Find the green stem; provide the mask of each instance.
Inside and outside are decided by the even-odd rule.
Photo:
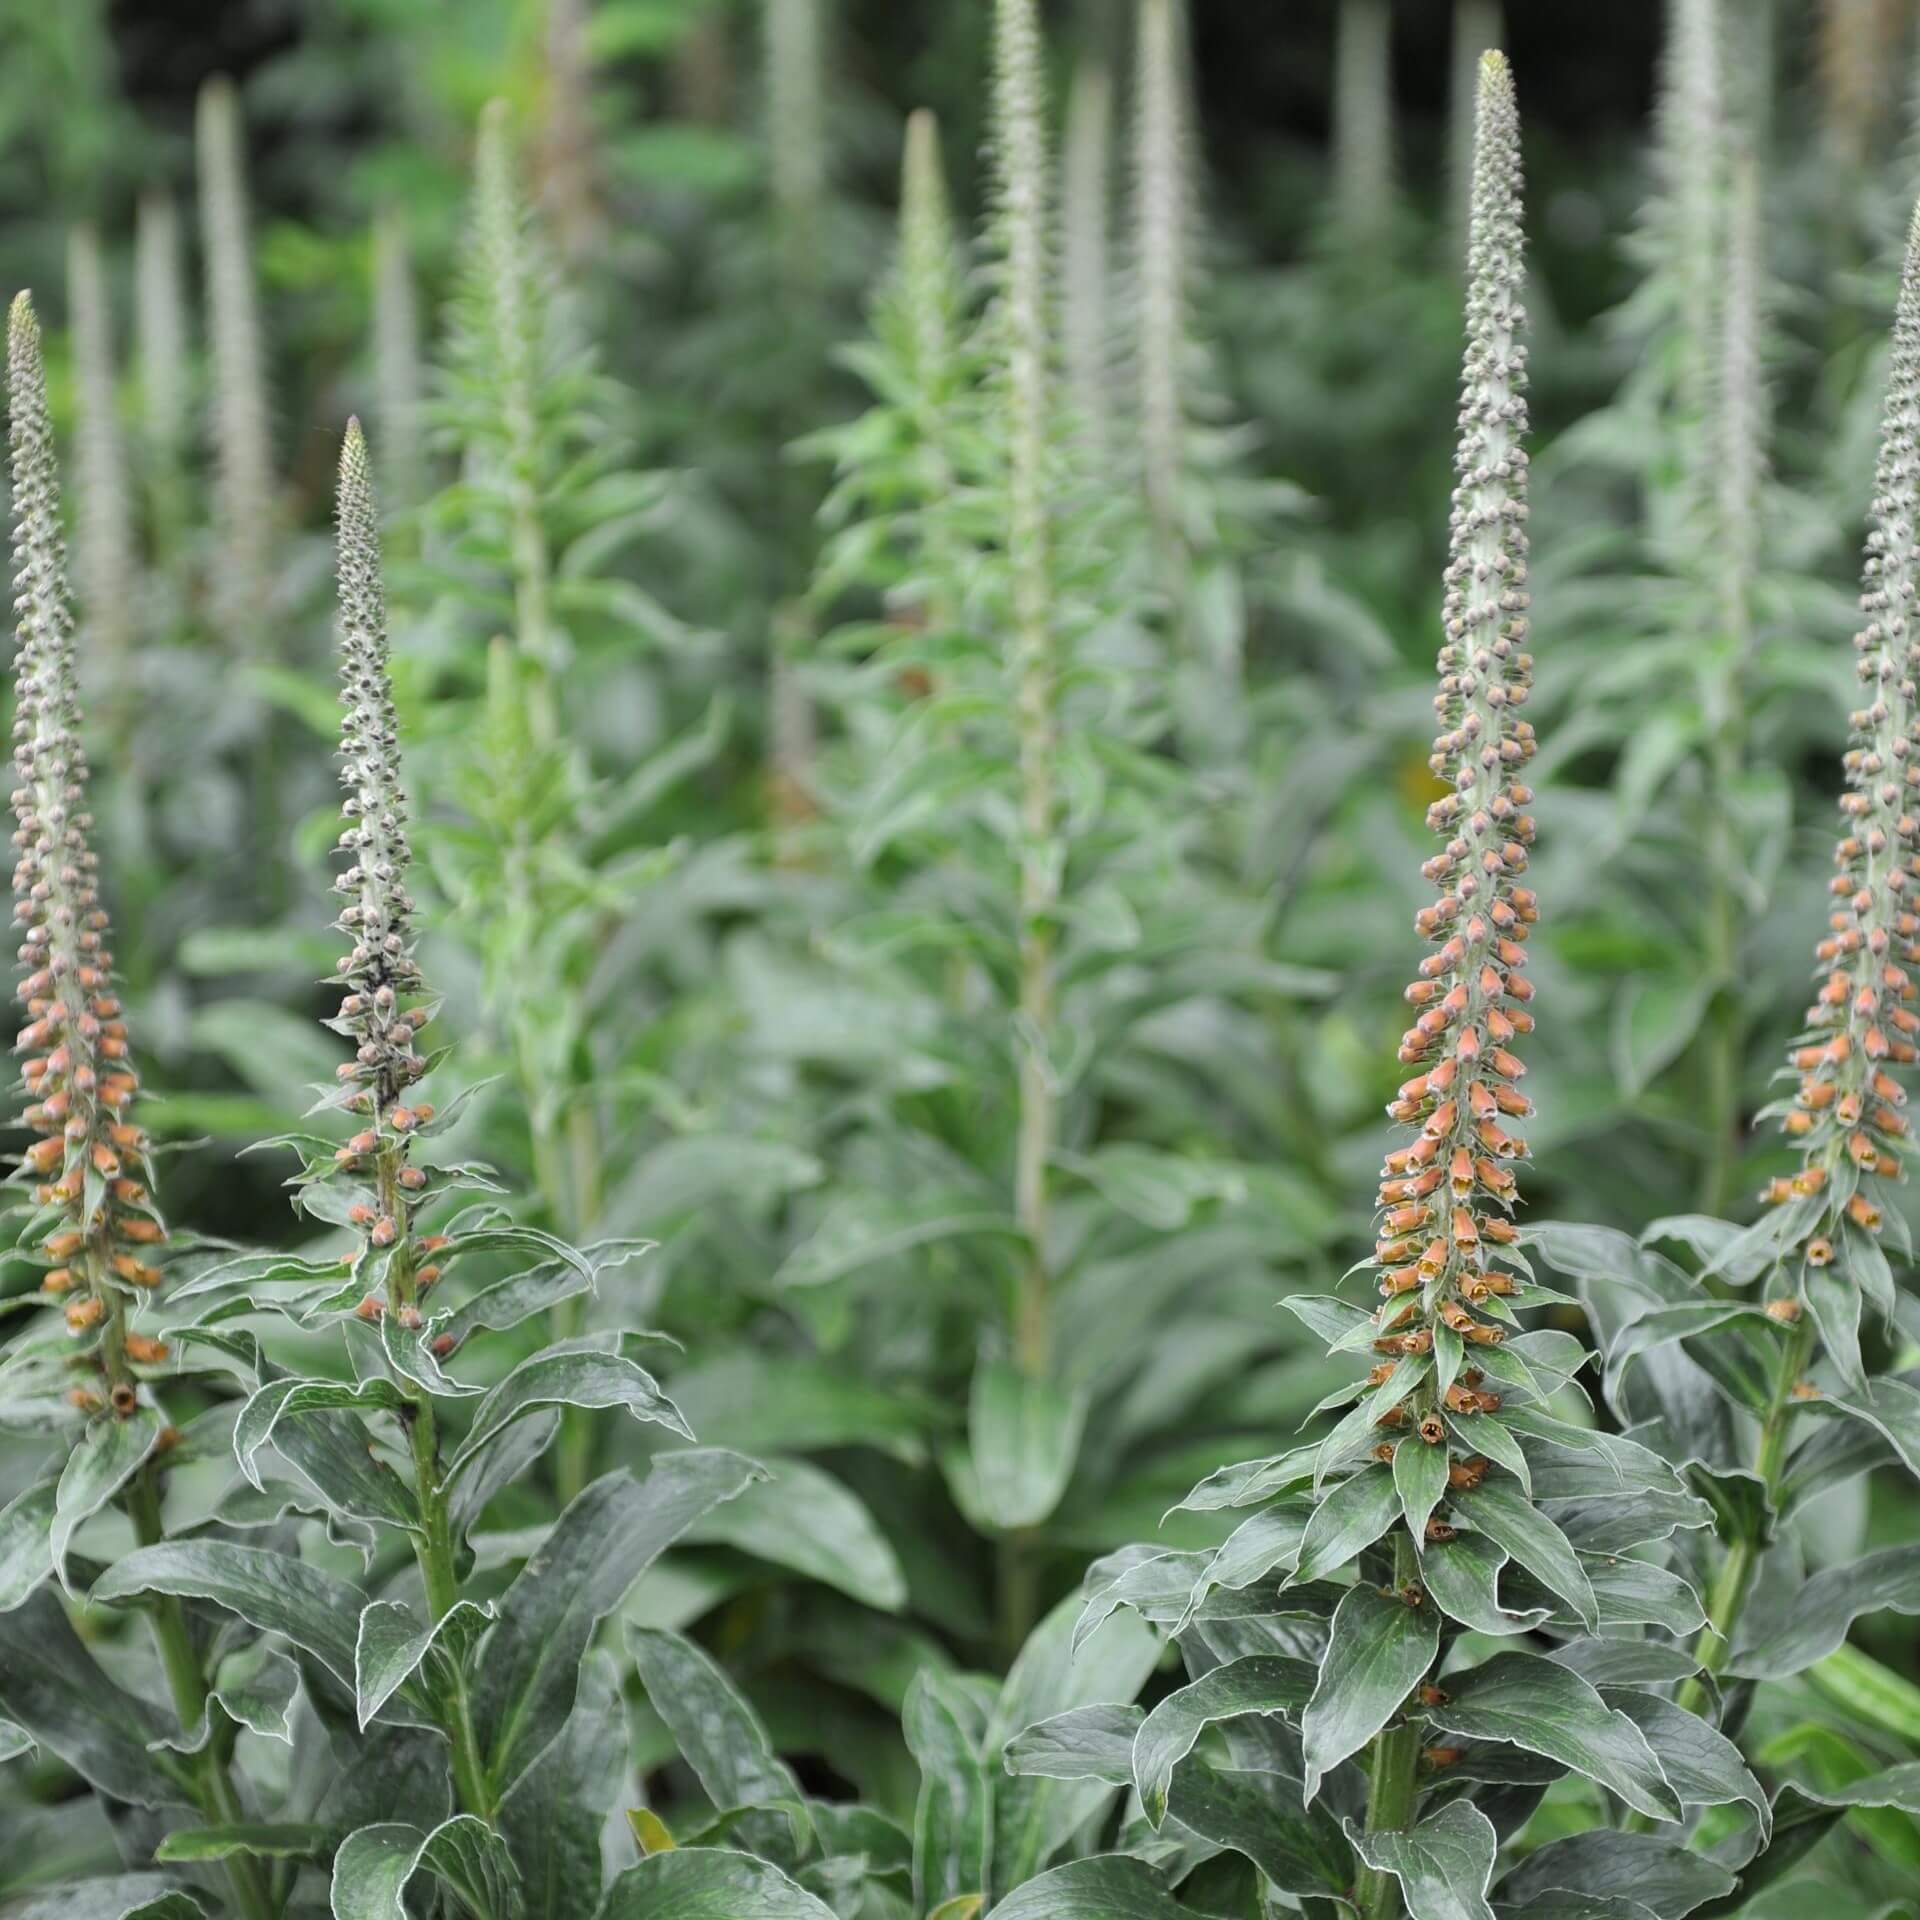
[[[414,1464],[414,1489],[422,1524],[413,1541],[432,1623],[437,1625],[460,1599],[448,1503],[440,1468],[437,1420],[430,1396],[423,1394],[402,1413]],[[444,1709],[442,1724],[450,1742],[456,1790],[463,1810],[490,1821],[495,1806],[474,1727],[464,1668],[458,1660],[448,1662],[453,1674],[452,1694]],[[417,1289],[413,1268],[411,1231],[405,1192],[398,1181],[403,1152],[397,1143],[384,1144],[376,1167],[380,1212],[402,1226],[388,1276],[390,1311],[416,1307]]]
[[[1421,1738],[1419,1723],[1402,1716],[1375,1735],[1370,1747],[1370,1787],[1364,1827],[1368,1833],[1406,1830],[1415,1823]],[[1399,1878],[1384,1869],[1363,1867],[1356,1881],[1353,1899],[1361,1920],[1398,1920],[1403,1910]],[[1395,1581],[1400,1588],[1419,1583],[1418,1557],[1411,1539],[1402,1529],[1395,1539]]]
[[[1708,786],[1710,817],[1708,848],[1709,892],[1706,932],[1707,977],[1714,985],[1705,1038],[1705,1108],[1707,1144],[1699,1191],[1699,1209],[1713,1216],[1723,1213],[1730,1200],[1737,1175],[1741,1130],[1742,1021],[1738,989],[1740,914],[1735,875],[1738,853],[1732,822],[1744,730],[1744,710],[1737,662],[1716,700],[1723,710],[1709,763]]]
[[[208,1688],[181,1601],[174,1595],[157,1595],[149,1611],[149,1620],[182,1731],[194,1726],[207,1710]],[[214,1824],[238,1825],[245,1816],[232,1782],[220,1733],[210,1728],[208,1740],[197,1755],[189,1756],[202,1813]],[[229,1856],[224,1865],[241,1911],[252,1920],[272,1920],[278,1910],[259,1860],[244,1853]],[[145,1467],[130,1482],[125,1503],[141,1546],[156,1545],[165,1535],[160,1503],[151,1467]]]

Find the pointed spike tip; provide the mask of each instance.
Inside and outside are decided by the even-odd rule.
[[[9,307],[9,336],[25,337],[30,333],[37,333],[37,322],[30,290],[23,288],[16,294]]]

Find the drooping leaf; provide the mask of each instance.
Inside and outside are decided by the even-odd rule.
[[[333,1828],[310,1823],[242,1823],[177,1828],[162,1839],[153,1856],[161,1863],[214,1862],[238,1855],[268,1858],[324,1859],[339,1837]]]
[[[1307,1663],[1282,1656],[1255,1655],[1220,1666],[1166,1696],[1146,1717],[1136,1735],[1132,1760],[1133,1780],[1149,1818],[1157,1826],[1164,1817],[1173,1770],[1211,1723],[1243,1714],[1298,1712],[1313,1694],[1316,1675]]]
[[[1420,1553],[1421,1579],[1431,1599],[1448,1617],[1478,1632],[1497,1636],[1536,1630],[1549,1616],[1548,1609],[1521,1610],[1504,1605],[1498,1591],[1499,1576],[1508,1563],[1507,1552],[1485,1536],[1462,1533],[1450,1542],[1424,1543]]]
[[[1601,1829],[1553,1840],[1528,1856],[1503,1879],[1497,1890],[1497,1905],[1503,1915],[1525,1916],[1534,1912],[1533,1902],[1556,1892],[1580,1895],[1598,1901],[1621,1899],[1637,1902],[1657,1915],[1678,1920],[1735,1888],[1735,1876],[1717,1863],[1676,1840],[1650,1835]]]
[[[262,1484],[256,1464],[256,1455],[273,1440],[276,1428],[283,1416],[318,1410],[395,1411],[407,1403],[400,1391],[388,1378],[373,1376],[357,1382],[322,1379],[281,1379],[262,1386],[244,1405],[233,1429],[233,1451],[243,1472],[256,1487]]]
[[[53,1567],[66,1586],[66,1554],[75,1530],[110,1501],[145,1462],[155,1447],[162,1423],[156,1408],[142,1403],[124,1420],[110,1415],[89,1422],[67,1460],[59,1477],[48,1545]]]
[[[1743,1803],[1753,1809],[1763,1842],[1771,1827],[1771,1812],[1764,1791],[1747,1766],[1737,1746],[1707,1722],[1664,1697],[1628,1688],[1601,1688],[1601,1696],[1611,1708],[1626,1714],[1641,1729],[1667,1780],[1685,1806]]]
[[[57,1483],[47,1479],[27,1487],[0,1510],[0,1614],[22,1604],[53,1571],[51,1536]]]
[[[1449,1453],[1445,1444],[1429,1445],[1410,1439],[1395,1447],[1392,1463],[1393,1478],[1410,1535],[1416,1540],[1423,1539],[1428,1519],[1447,1490]]]
[[[1562,1665],[1523,1653],[1506,1652],[1464,1675],[1448,1676],[1446,1702],[1425,1709],[1433,1723],[1464,1738],[1503,1741],[1558,1761],[1599,1782],[1636,1809],[1660,1819],[1679,1820],[1682,1806],[1641,1731],[1629,1717],[1609,1707],[1594,1687]]]
[[[443,1649],[447,1657],[458,1662],[491,1621],[491,1608],[461,1599],[435,1624],[424,1627],[410,1608],[393,1601],[375,1601],[367,1606],[358,1622],[354,1670],[354,1686],[359,1726],[364,1731],[395,1693],[411,1681],[436,1647]]]
[[[1392,1873],[1399,1882],[1409,1920],[1494,1920],[1486,1895],[1498,1848],[1496,1831],[1483,1813],[1468,1802],[1454,1801],[1427,1816],[1410,1829],[1366,1832],[1355,1822],[1347,1823],[1347,1837],[1362,1860],[1375,1869]]]
[[[760,1472],[750,1460],[719,1450],[698,1449],[659,1456],[644,1483],[616,1471],[591,1484],[564,1512],[538,1554],[503,1595],[480,1661],[474,1696],[475,1714],[491,1778],[503,1792],[561,1730],[573,1707],[577,1669],[595,1624],[619,1602],[646,1567],[704,1513],[752,1483]]]
[[[967,1895],[984,1896],[992,1878],[994,1793],[986,1768],[987,1706],[977,1689],[955,1676],[926,1671],[909,1688],[903,1717],[906,1741],[921,1770],[914,1826],[914,1894],[916,1906],[922,1912]]]
[[[1590,1630],[1598,1625],[1598,1611],[1589,1580],[1572,1544],[1559,1526],[1517,1490],[1489,1479],[1473,1489],[1460,1492],[1453,1505],[1477,1531],[1485,1534],[1572,1606]]]
[[[286,1554],[213,1540],[165,1541],[125,1556],[97,1581],[90,1596],[95,1603],[126,1603],[153,1592],[205,1600],[236,1614],[260,1630],[281,1634],[314,1656],[348,1687],[353,1685],[356,1628],[367,1598],[361,1589]]]
[[[794,1775],[778,1757],[757,1714],[720,1667],[696,1644],[665,1630],[632,1627],[626,1638],[650,1704],[666,1723],[679,1750],[716,1808],[736,1808],[800,1801],[803,1796]]]
[[[1340,1569],[1390,1529],[1401,1517],[1401,1505],[1391,1468],[1372,1464],[1333,1487],[1319,1503],[1305,1531],[1294,1576],[1296,1583],[1319,1579]]]
[[[865,1505],[843,1482],[807,1461],[776,1457],[759,1461],[767,1476],[705,1516],[690,1532],[693,1540],[727,1545],[814,1578],[864,1604],[894,1612],[906,1606],[907,1581],[893,1549]]]
[[[1025,1374],[1003,1361],[982,1361],[975,1369],[969,1405],[969,1442],[974,1485],[984,1514],[995,1527],[1011,1531],[1038,1525],[1052,1513],[1065,1490],[1075,1464],[1086,1413],[1086,1398]]]
[[[1841,1645],[1853,1620],[1864,1613],[1890,1609],[1904,1614],[1920,1613],[1920,1544],[1883,1549],[1848,1566],[1824,1569],[1805,1582],[1781,1616],[1769,1622],[1755,1641],[1738,1646],[1727,1668],[1732,1675],[1760,1678],[1785,1678],[1814,1664]]]
[[[607,1889],[595,1920],[836,1920],[831,1909],[771,1865],[729,1849],[677,1848],[653,1854],[618,1875]]]
[[[594,1409],[622,1407],[638,1420],[659,1424],[690,1442],[694,1436],[651,1375],[623,1355],[603,1351],[574,1349],[544,1352],[521,1363],[481,1401],[465,1440],[448,1465],[446,1477],[450,1483],[470,1468],[493,1439],[513,1423],[543,1407],[570,1406]]]
[[[406,1892],[419,1873],[430,1874],[451,1890],[474,1920],[518,1920],[524,1912],[517,1873],[501,1835],[475,1816],[460,1813],[427,1832],[400,1822],[363,1827],[343,1840],[334,1859],[332,1891],[333,1920],[408,1920]]]
[[[1390,1720],[1430,1668],[1437,1654],[1440,1622],[1433,1606],[1414,1605],[1363,1582],[1351,1589],[1336,1610],[1325,1656],[1301,1721],[1305,1798],[1312,1803],[1327,1772],[1362,1748]]]
[[[1316,1897],[1341,1894],[1353,1884],[1354,1862],[1337,1821],[1322,1806],[1306,1807],[1298,1781],[1284,1774],[1254,1769],[1217,1769],[1194,1756],[1176,1767],[1168,1800],[1168,1818],[1213,1843],[1244,1855],[1282,1892]]]
[[[1145,1714],[1134,1704],[1098,1703],[1053,1716],[1021,1731],[1006,1746],[1002,1761],[1009,1773],[1038,1775],[1058,1779],[1097,1779],[1113,1785],[1131,1784],[1134,1741]]]

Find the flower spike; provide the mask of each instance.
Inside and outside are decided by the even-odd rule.
[[[122,1418],[133,1413],[139,1398],[127,1366],[164,1357],[157,1344],[125,1333],[125,1303],[161,1280],[148,1256],[166,1236],[148,1196],[147,1139],[128,1112],[137,1090],[97,886],[97,857],[89,846],[88,767],[79,743],[73,611],[60,526],[60,497],[37,319],[24,291],[13,301],[7,331],[15,526],[13,548],[18,641],[13,742],[19,785],[13,792],[16,920],[25,930],[19,953],[26,1022],[19,1035],[28,1128],[40,1136],[22,1157],[19,1174],[53,1218],[42,1243],[49,1264],[42,1291],[65,1296],[67,1326],[98,1355],[109,1402]],[[90,1389],[78,1389],[89,1412],[104,1404]]]
[[[1510,71],[1502,55],[1488,52],[1480,67],[1465,361],[1436,711],[1442,726],[1429,764],[1450,790],[1427,816],[1446,844],[1423,868],[1441,896],[1416,917],[1416,930],[1435,945],[1405,997],[1419,1012],[1400,1045],[1401,1062],[1419,1069],[1388,1110],[1417,1131],[1412,1143],[1388,1155],[1378,1198],[1384,1212],[1374,1256],[1380,1275],[1379,1351],[1401,1356],[1501,1343],[1506,1331],[1487,1303],[1515,1291],[1498,1251],[1514,1241],[1515,1163],[1528,1151],[1511,1127],[1531,1110],[1517,1084],[1525,1070],[1513,1046],[1533,1025],[1524,945],[1537,908],[1524,880],[1534,829],[1520,775],[1535,749],[1532,727],[1518,714],[1529,693],[1525,407],[1518,121]],[[1461,1393],[1450,1367],[1418,1396]],[[1434,1408],[1415,1405],[1416,1418],[1433,1418]]]
[[[1854,640],[1865,704],[1850,715],[1852,742],[1843,760],[1849,786],[1839,802],[1847,825],[1836,848],[1829,932],[1816,949],[1819,983],[1804,1033],[1790,1058],[1801,1079],[1782,1126],[1801,1146],[1802,1170],[1771,1183],[1762,1196],[1772,1204],[1806,1201],[1805,1233],[1822,1249],[1845,1222],[1877,1232],[1884,1212],[1874,1190],[1879,1179],[1897,1177],[1911,1126],[1903,1113],[1908,1091],[1890,1070],[1920,1058],[1920,990],[1907,970],[1920,960],[1920,704],[1915,691],[1920,655],[1910,612],[1918,574],[1915,538],[1920,506],[1920,213],[1910,229],[1897,309],[1860,604],[1866,622]]]

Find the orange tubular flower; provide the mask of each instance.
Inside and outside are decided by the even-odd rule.
[[[65,1322],[108,1379],[107,1398],[89,1397],[87,1411],[107,1406],[124,1419],[140,1404],[126,1365],[136,1350],[124,1322],[127,1299],[158,1284],[161,1275],[131,1250],[150,1250],[166,1237],[146,1192],[146,1134],[123,1116],[137,1088],[112,972],[87,808],[88,768],[79,743],[72,611],[60,525],[59,491],[37,322],[24,292],[9,315],[8,366],[15,523],[13,549],[18,638],[13,746],[19,784],[13,792],[15,923],[21,927],[22,1081],[31,1102],[22,1118],[39,1137],[20,1157],[20,1174],[56,1216],[41,1238],[50,1267],[43,1290],[66,1298]]]
[[[1920,221],[1910,233],[1897,310],[1860,604],[1865,621],[1854,642],[1863,704],[1850,715],[1851,742],[1843,760],[1849,788],[1840,801],[1845,828],[1836,848],[1829,932],[1816,948],[1816,987],[1804,1034],[1789,1055],[1799,1081],[1792,1098],[1773,1110],[1803,1156],[1799,1175],[1771,1182],[1760,1196],[1770,1204],[1796,1206],[1790,1225],[1816,1267],[1831,1260],[1844,1223],[1876,1233],[1884,1216],[1873,1183],[1899,1177],[1910,1125],[1899,1112],[1907,1090],[1887,1067],[1913,1064],[1920,1025],[1920,991],[1907,969],[1920,960],[1920,652],[1911,622],[1916,579],[1915,531],[1920,511]]]
[[[1419,1071],[1401,1087],[1391,1115],[1416,1131],[1416,1144],[1444,1168],[1449,1204],[1418,1209],[1400,1205],[1414,1156],[1405,1148],[1389,1156],[1379,1202],[1390,1209],[1382,1221],[1382,1318],[1404,1315],[1417,1278],[1413,1319],[1392,1319],[1399,1351],[1430,1351],[1436,1329],[1459,1342],[1495,1344],[1504,1330],[1480,1316],[1513,1283],[1485,1269],[1490,1248],[1512,1244],[1510,1164],[1527,1152],[1503,1121],[1525,1118],[1531,1106],[1514,1085],[1526,1070],[1508,1043],[1531,1028],[1526,937],[1538,916],[1534,893],[1525,884],[1534,797],[1520,777],[1535,750],[1534,731],[1521,715],[1530,690],[1518,132],[1510,74],[1496,58],[1482,80],[1461,424],[1436,705],[1440,728],[1429,765],[1450,789],[1427,817],[1444,843],[1422,870],[1440,891],[1414,924],[1434,947],[1406,998],[1421,1011],[1402,1039],[1398,1058]],[[1423,1214],[1413,1274],[1400,1265],[1415,1211]]]

